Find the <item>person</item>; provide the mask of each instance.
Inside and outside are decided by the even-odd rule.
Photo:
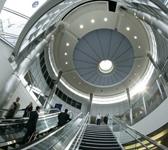
[[[104,123],[107,124],[108,124],[108,114],[106,114],[103,119]]]
[[[96,118],[96,124],[99,125],[100,125],[101,121],[101,117],[100,113],[99,113]]]
[[[58,118],[58,123],[57,127],[60,127],[64,125],[68,122],[71,121],[70,117],[68,113],[68,109],[65,109],[65,112],[63,112],[59,113]]]
[[[33,106],[31,101],[30,103],[24,110],[23,118],[24,117],[29,117],[30,114],[33,109]]]
[[[6,119],[10,119],[13,118],[18,111],[20,107],[20,102],[19,104],[20,98],[21,97],[17,97],[15,102],[13,102],[8,111],[6,115]]]
[[[26,143],[32,136],[36,131],[36,127],[37,121],[39,116],[40,108],[38,105],[36,108],[36,111],[32,111],[30,114],[29,119],[27,123],[27,131],[23,139],[23,143]]]

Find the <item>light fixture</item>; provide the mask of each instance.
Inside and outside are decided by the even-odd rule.
[[[96,22],[95,21],[94,19],[91,19],[91,22],[92,24]]]
[[[99,64],[99,71],[102,73],[106,74],[112,72],[113,68],[113,64],[112,61],[108,60],[102,60]]]
[[[67,65],[68,63],[66,60],[65,64]]]
[[[84,27],[85,26],[81,24],[80,27],[80,29],[83,29]]]
[[[67,52],[65,52],[64,55],[67,56]]]
[[[71,45],[67,42],[66,45],[67,47]]]
[[[140,49],[141,47],[139,44],[138,48]]]
[[[129,31],[130,31],[130,27],[126,27],[126,30]]]
[[[134,36],[134,39],[138,39],[138,37],[136,36]]]
[[[104,22],[107,22],[108,20],[108,18],[106,16],[104,19]]]

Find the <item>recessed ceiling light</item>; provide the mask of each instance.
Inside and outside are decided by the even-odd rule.
[[[141,47],[139,44],[138,48],[140,49]]]
[[[66,45],[67,47],[71,45],[67,42]]]
[[[107,22],[108,20],[107,16],[106,18],[105,16],[104,21]]]
[[[138,37],[136,36],[134,36],[134,39],[138,39]]]
[[[130,27],[126,27],[126,30],[129,31],[130,31]]]
[[[95,20],[93,19],[91,19],[91,23],[95,23]]]
[[[67,56],[67,52],[65,52],[64,55]]]
[[[67,65],[68,63],[66,60],[65,64]]]
[[[80,29],[83,29],[84,27],[85,26],[81,24],[80,27]]]

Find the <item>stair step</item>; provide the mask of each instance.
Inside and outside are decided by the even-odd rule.
[[[103,140],[93,139],[84,139],[83,137],[82,142],[92,142],[93,144],[93,142],[97,143],[95,142],[100,143],[116,143],[118,141],[114,140],[116,141],[110,140],[105,140],[101,141]]]
[[[116,141],[116,143],[95,143],[85,142],[81,142],[81,146],[88,146],[97,147],[95,146],[104,147],[119,147],[119,145]]]
[[[82,150],[122,150],[122,148],[118,147],[99,147],[93,146],[95,147],[91,146],[80,146],[79,149]]]

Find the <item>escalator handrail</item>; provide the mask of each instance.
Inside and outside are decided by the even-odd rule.
[[[55,131],[44,137],[34,142],[27,145],[25,145],[27,146],[21,149],[23,150],[27,150],[31,148],[44,141],[52,136],[61,130],[68,125],[68,123],[66,124]],[[79,114],[72,120],[70,121],[74,121],[79,118],[82,114],[81,112],[80,114]],[[70,123],[70,122],[69,121],[69,123]]]
[[[73,150],[78,149],[79,149],[79,148],[82,138],[81,138],[85,130],[85,128],[89,119],[89,114],[88,112],[84,119],[83,123],[79,129],[74,137],[73,141],[71,143],[70,148],[71,146],[72,145],[74,140],[76,139],[75,143],[71,149]],[[76,138],[77,136],[77,140]]]
[[[149,142],[150,143],[154,145],[162,150],[168,150],[168,147],[165,146],[161,144],[159,144],[155,141],[153,140],[149,137],[139,132],[133,128],[131,127],[127,124],[113,116],[113,119],[120,125],[125,128],[127,128],[131,130],[133,132],[138,135],[142,138],[143,138]]]
[[[27,123],[27,122],[29,118],[30,117],[23,117],[25,118],[17,119],[6,119],[3,121],[12,121],[10,124],[9,122],[3,123],[5,122],[0,123],[0,127],[5,126],[11,126],[21,124]],[[48,114],[39,116],[39,117],[38,121],[46,120],[47,119],[58,116],[58,114],[61,112],[57,112],[57,113]],[[19,121],[21,122],[16,122]]]

